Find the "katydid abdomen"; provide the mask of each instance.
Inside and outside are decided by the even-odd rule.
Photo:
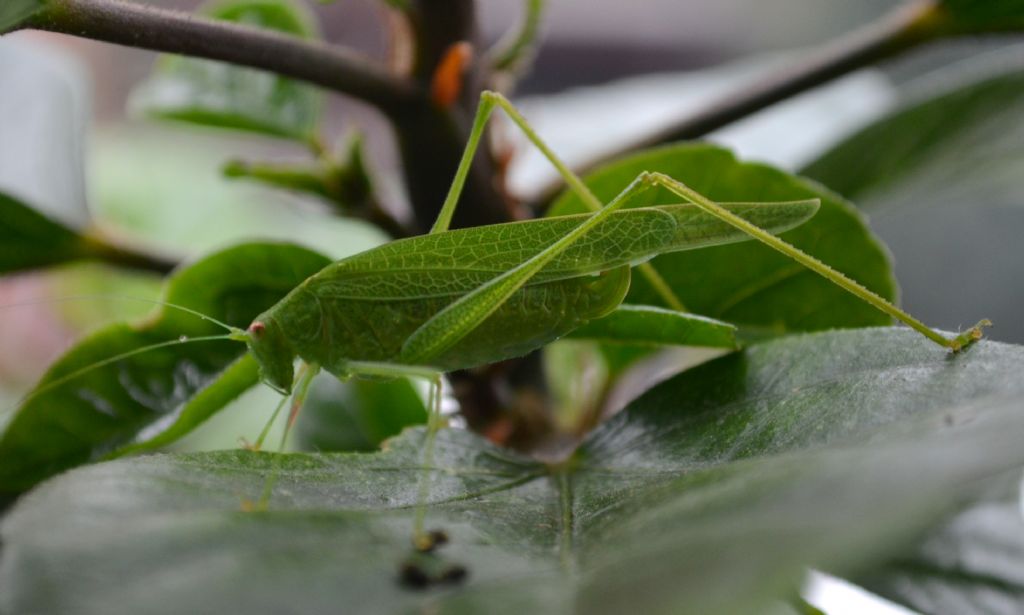
[[[267,326],[279,326],[296,354],[307,362],[318,364],[332,373],[345,374],[347,361],[366,361],[397,364],[404,341],[424,323],[461,296],[457,293],[440,293],[408,299],[394,298],[379,300],[333,295],[318,295],[315,282],[281,302],[264,315]],[[580,277],[527,286],[517,292],[491,316],[448,351],[430,361],[430,366],[445,371],[481,365],[523,355],[560,337],[592,319],[605,315],[620,304],[629,287],[630,271],[624,265],[596,276]]]

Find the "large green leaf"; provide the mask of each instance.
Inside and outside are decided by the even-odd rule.
[[[1,34],[17,26],[43,8],[46,4],[46,0],[5,0],[0,7],[0,34]]]
[[[219,381],[220,372],[246,352],[245,346],[236,342],[217,341],[160,348],[98,368],[54,385],[59,379],[109,357],[169,340],[223,333],[221,329],[190,314],[164,307],[143,323],[109,325],[78,343],[54,364],[18,410],[0,438],[0,492],[16,492],[69,467],[117,453],[120,447],[131,445],[143,430],[157,424],[156,433],[145,433],[147,439],[165,430],[179,436],[256,381],[253,365],[230,368]],[[260,312],[330,261],[325,256],[288,244],[246,244],[217,253],[177,272],[168,282],[165,301],[187,307],[230,324],[244,327]],[[185,408],[175,423],[173,413],[184,404]]]
[[[378,454],[275,455],[241,451],[186,455],[159,455],[89,466],[56,478],[22,500],[0,525],[4,547],[0,561],[0,611],[106,613],[112,605],[129,612],[335,613],[341,605],[354,612],[622,613],[754,613],[793,595],[808,565],[849,573],[891,555],[972,493],[978,482],[1024,463],[1021,371],[1024,349],[986,341],[954,357],[907,330],[869,329],[815,334],[765,343],[700,366],[658,386],[595,432],[567,463],[547,465],[499,449],[464,431],[442,430],[434,452],[427,524],[448,531],[452,544],[420,560],[424,566],[463,565],[469,573],[464,583],[416,591],[398,584],[398,568],[409,557],[410,531],[422,470],[422,430],[409,431]],[[242,512],[272,472],[277,477],[268,511]]]
[[[933,533],[917,548],[870,572],[860,581],[873,591],[922,612],[937,615],[1017,615],[1024,611],[1024,512],[1021,507],[1020,471],[1016,471],[998,492],[960,513],[946,526]]]
[[[802,172],[853,199],[871,214],[872,225],[893,249],[907,309],[926,321],[951,329],[987,316],[997,324],[996,334],[1005,340],[1024,341],[1024,326],[1018,306],[1024,303],[1024,286],[1006,282],[1024,277],[1018,239],[1024,231],[1024,176],[1020,172],[1024,165],[1024,46],[1017,45],[930,75],[909,86],[904,102],[888,114],[844,140]]]
[[[133,97],[132,106],[145,113],[160,118],[180,120],[206,125],[254,132],[306,141],[314,136],[319,125],[321,105],[320,95],[315,88],[273,74],[211,61],[167,55],[161,59],[153,76],[138,89]],[[290,0],[230,0],[212,5],[203,12],[210,17],[273,30],[309,39],[319,37],[314,15]]]
[[[763,165],[738,162],[729,152],[710,145],[682,144],[647,151],[608,165],[587,177],[586,182],[604,202],[608,202],[642,171],[659,171],[672,176],[715,201],[782,201],[811,198],[821,198],[821,208],[812,220],[793,230],[783,233],[782,237],[886,297],[894,297],[896,290],[886,253],[851,206],[829,190]],[[752,241],[741,244],[661,256],[651,262],[690,311],[741,325],[778,332],[887,324],[888,317],[798,264]],[[659,304],[659,297],[639,274],[627,299],[630,303]],[[551,216],[584,210],[582,203],[568,191],[551,207]],[[651,191],[634,205],[676,202],[680,199],[661,191]]]

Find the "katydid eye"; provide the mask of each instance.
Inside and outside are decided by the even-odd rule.
[[[260,339],[263,335],[266,329],[265,324],[259,321],[254,321],[250,326],[247,331],[256,339]]]

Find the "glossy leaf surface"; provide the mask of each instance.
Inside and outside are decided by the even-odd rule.
[[[760,612],[793,595],[808,565],[848,574],[890,556],[915,535],[946,515],[983,480],[1023,464],[1020,370],[1024,367],[1024,349],[986,341],[955,358],[905,330],[871,329],[817,334],[764,343],[697,367],[656,387],[591,435],[567,464],[548,466],[496,448],[465,432],[444,429],[436,446],[427,526],[445,528],[452,540],[428,563],[466,566],[465,582],[416,591],[398,583],[398,570],[409,555],[409,537],[420,477],[422,430],[408,432],[377,454],[274,455],[239,451],[189,455],[159,455],[89,466],[53,480],[20,502],[0,527],[5,548],[0,556],[0,610],[106,612],[110,604],[161,614],[204,609],[275,613],[301,604],[305,613],[336,613],[339,604],[366,614],[417,611],[520,613],[721,613]],[[279,473],[267,511],[243,512],[275,466]]]
[[[945,526],[932,533],[914,549],[867,573],[857,580],[876,593],[921,612],[939,615],[1014,615],[1024,611],[1024,512],[1021,507],[1020,471],[1007,477],[999,491],[961,511]]]

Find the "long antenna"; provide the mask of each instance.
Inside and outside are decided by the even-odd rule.
[[[16,407],[20,407],[38,396],[94,370],[151,350],[177,345],[218,340],[228,340],[235,339],[230,335],[217,335],[215,336],[205,336],[190,338],[183,336],[177,339],[165,341],[124,352],[101,360],[67,374],[31,391],[19,401]]]
[[[109,294],[87,294],[57,297],[0,305],[0,309],[23,307],[53,303],[69,302],[86,299],[115,299],[168,307],[190,314],[217,325],[232,333],[237,333],[239,329],[191,308],[169,302],[125,295]]]

